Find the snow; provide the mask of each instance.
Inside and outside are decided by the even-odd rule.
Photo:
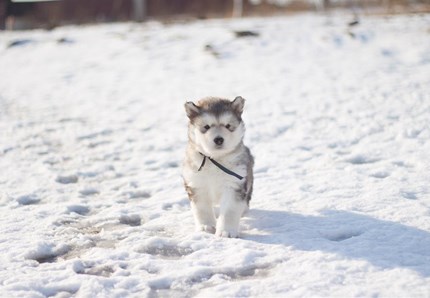
[[[231,20],[211,20],[163,25],[156,22],[64,27],[49,31],[0,32],[0,295],[6,297],[150,297],[163,296],[230,297],[237,296],[268,297],[352,296],[369,297],[428,297],[430,293],[430,62],[430,15],[376,16],[362,17],[359,25],[348,28],[350,17],[341,14],[323,15],[304,14],[286,17]],[[245,141],[256,157],[254,194],[249,212],[242,220],[241,239],[226,239],[195,231],[188,200],[182,184],[180,166],[186,143],[186,119],[183,103],[209,95],[233,98],[239,94],[247,99],[244,116],[247,129]],[[254,30],[259,36],[238,38],[233,34],[237,30]]]

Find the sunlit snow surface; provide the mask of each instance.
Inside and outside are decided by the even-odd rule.
[[[430,15],[363,17],[359,25],[349,28],[350,16],[333,14],[235,20],[216,20],[164,25],[159,23],[99,25],[61,28],[49,31],[0,32],[0,296],[5,297],[126,297],[189,296],[212,297],[252,296],[307,297],[316,296],[405,297],[430,297]],[[210,95],[232,98],[238,94],[247,99],[244,116],[247,127],[245,141],[256,157],[254,194],[249,212],[242,220],[241,239],[225,239],[194,231],[193,219],[182,183],[180,166],[187,138],[184,102]],[[236,30],[253,30],[260,36],[236,38]]]

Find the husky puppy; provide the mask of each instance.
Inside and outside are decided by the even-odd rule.
[[[242,215],[248,208],[252,193],[253,185],[253,169],[254,159],[249,150],[243,143],[245,127],[241,117],[245,101],[242,97],[237,97],[232,101],[225,99],[213,97],[200,99],[195,105],[192,101],[185,103],[186,113],[189,119],[188,132],[188,144],[184,161],[183,170],[184,185],[189,197],[196,225],[196,230],[210,232],[222,237],[239,237],[239,222]],[[216,220],[214,206],[219,204],[219,215]]]

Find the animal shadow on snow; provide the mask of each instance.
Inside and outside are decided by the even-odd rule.
[[[406,268],[415,271],[425,277],[430,276],[430,233],[426,231],[393,222],[376,219],[365,215],[344,211],[327,210],[322,212],[320,216],[309,216],[279,211],[270,211],[252,208],[244,222],[266,234],[260,235],[244,235],[245,239],[268,244],[281,244],[305,251],[324,251],[344,256],[350,259],[358,259],[367,261],[375,266],[386,269],[397,268]]]

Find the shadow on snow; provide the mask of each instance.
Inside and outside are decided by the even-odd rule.
[[[308,216],[280,211],[271,211],[252,208],[244,221],[268,235],[244,235],[244,239],[269,244],[281,244],[307,251],[324,251],[339,254],[351,259],[360,259],[365,260],[378,267],[386,269],[395,268],[405,268],[413,270],[426,277],[430,276],[430,233],[426,231],[393,222],[376,219],[365,215],[344,211],[337,211],[329,210],[325,211],[319,216]]]

